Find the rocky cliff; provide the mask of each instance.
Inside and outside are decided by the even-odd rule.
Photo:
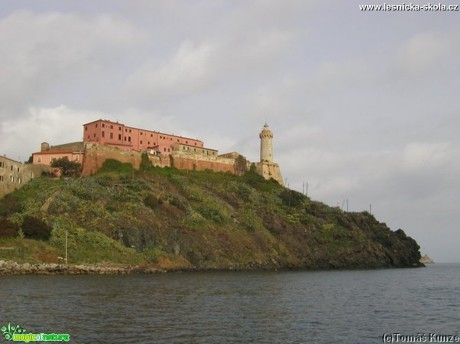
[[[108,262],[145,264],[166,269],[339,269],[409,267],[420,266],[419,245],[401,230],[393,231],[369,213],[349,213],[312,200],[273,181],[266,181],[255,173],[250,172],[243,176],[205,171],[182,171],[170,168],[141,167],[142,171],[134,171],[130,165],[108,160],[100,172],[90,177],[62,180],[38,179],[0,201],[0,214],[3,226],[9,225],[8,231],[3,230],[0,223],[0,234],[12,236],[18,231],[33,239],[39,231],[30,229],[40,227],[42,232],[49,231],[48,236],[40,236],[46,255],[37,253],[30,259],[55,263],[64,252],[64,236],[68,234],[68,251],[72,263],[91,263]],[[26,239],[8,239],[13,246]],[[3,257],[0,249],[0,259],[9,259],[13,257]]]

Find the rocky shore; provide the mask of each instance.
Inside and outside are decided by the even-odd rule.
[[[83,275],[96,274],[105,275],[128,274],[139,273],[146,274],[167,272],[165,270],[144,266],[115,266],[93,265],[72,265],[47,263],[33,264],[28,263],[20,264],[13,261],[8,261],[0,260],[0,275],[24,275],[28,274],[49,275]]]

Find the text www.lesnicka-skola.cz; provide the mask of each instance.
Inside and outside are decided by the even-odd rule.
[[[405,3],[399,4],[390,4],[384,3],[375,5],[376,4],[359,5],[360,11],[377,12],[381,11],[384,12],[405,12],[403,11],[412,12],[418,12],[422,11],[429,12],[429,11],[436,12],[459,12],[460,4],[445,4],[439,3],[435,4],[431,3],[423,4]]]
[[[384,333],[382,337],[383,343],[460,343],[460,336],[456,335],[449,335],[433,333],[418,333],[414,335],[407,335],[399,333]]]

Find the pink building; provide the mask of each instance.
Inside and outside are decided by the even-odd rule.
[[[173,135],[155,131],[130,127],[120,123],[101,119],[83,125],[83,141],[108,145],[113,147],[117,147],[123,150],[144,151],[155,151],[159,154],[166,155],[170,154],[173,150],[173,144],[177,143],[200,148],[204,146],[202,141],[185,137]]]
[[[69,161],[73,161],[77,162],[81,164],[83,163],[84,150],[84,146],[82,142],[77,142],[54,146],[50,146],[48,143],[44,142],[41,145],[41,151],[32,154],[33,160],[33,164],[37,164],[50,165],[52,160],[67,157]]]

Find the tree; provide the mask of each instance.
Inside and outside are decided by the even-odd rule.
[[[81,169],[81,164],[75,161],[69,161],[68,157],[65,157],[57,159],[53,159],[51,163],[51,167],[60,168],[63,176],[70,176],[77,175],[80,173]]]
[[[37,239],[44,240],[48,240],[51,234],[52,228],[48,225],[42,220],[29,215],[24,217],[23,223],[21,227],[24,234],[27,238]]]

